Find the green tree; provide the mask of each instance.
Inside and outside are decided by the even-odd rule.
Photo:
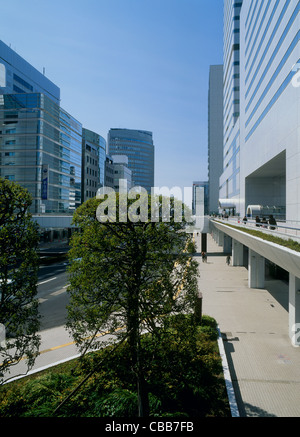
[[[74,214],[74,223],[81,230],[72,237],[70,255],[71,264],[70,271],[70,299],[67,325],[81,351],[103,348],[104,334],[109,334],[119,341],[127,340],[129,347],[128,367],[136,375],[139,412],[139,416],[147,416],[148,410],[147,381],[144,380],[143,351],[141,345],[141,332],[150,331],[154,336],[158,334],[158,327],[166,315],[189,311],[193,308],[197,297],[197,263],[191,258],[194,248],[191,235],[184,231],[187,224],[182,213],[182,221],[175,220],[176,200],[170,199],[170,217],[166,217],[166,209],[162,213],[163,197],[153,198],[147,196],[145,205],[134,199],[126,200],[126,215],[119,207],[125,201],[117,194],[115,199],[108,205],[104,199],[92,199],[84,203]],[[107,220],[99,222],[99,208],[106,206]],[[151,209],[154,203],[158,214],[155,220],[151,220]],[[149,219],[143,221],[139,219],[146,207]],[[113,213],[108,213],[111,206]]]
[[[26,357],[27,371],[33,366],[39,348],[40,338],[37,334],[39,327],[38,302],[36,298],[37,288],[38,254],[37,255],[38,235],[37,224],[33,221],[29,210],[32,200],[30,193],[16,183],[0,178],[0,324],[1,332],[0,355],[0,384],[4,382],[4,377],[11,367],[17,364]]]

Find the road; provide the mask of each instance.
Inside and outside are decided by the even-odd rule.
[[[66,322],[68,298],[67,288],[68,280],[67,263],[62,260],[50,265],[41,265],[38,272],[38,290],[37,297],[40,303],[39,310],[41,317],[40,333],[42,343],[40,347],[40,354],[37,358],[33,370],[42,368],[56,362],[76,355],[78,352],[72,340],[69,336],[64,328]],[[25,360],[21,360],[16,366],[12,366],[6,376],[7,379],[18,377],[26,374],[28,370]]]
[[[45,330],[64,325],[65,323],[67,313],[66,306],[68,303],[68,295],[66,291],[68,283],[67,263],[62,261],[61,262],[49,265],[42,265],[39,270],[38,277],[38,292],[37,296],[39,300],[40,304],[39,308],[41,317],[41,330]]]

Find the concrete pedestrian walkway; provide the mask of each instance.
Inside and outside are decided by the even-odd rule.
[[[218,323],[224,341],[224,345],[239,412],[240,417],[300,417],[300,349],[292,346],[288,333],[288,284],[278,280],[266,280],[265,289],[248,289],[248,270],[244,267],[234,267],[226,264],[226,257],[222,252],[222,248],[217,245],[209,234],[207,240],[207,263],[202,262],[201,256],[198,257],[200,274],[199,283],[199,288],[203,296],[203,314],[214,317]],[[195,238],[200,252],[200,237]]]

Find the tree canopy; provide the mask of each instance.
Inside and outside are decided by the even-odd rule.
[[[153,205],[153,198],[147,196],[149,216],[147,220],[138,220],[142,205],[133,199],[127,199],[127,217],[121,221],[119,213],[120,199],[118,194],[115,199],[116,213],[113,220],[100,221],[97,212],[104,199],[91,199],[78,208],[74,215],[74,224],[81,230],[74,234],[71,241],[70,260],[70,300],[67,325],[81,351],[97,349],[103,346],[104,335],[109,334],[119,341],[127,340],[130,347],[130,355],[128,359],[128,366],[137,376],[138,394],[143,398],[142,361],[142,352],[140,346],[140,337],[144,331],[151,332],[155,337],[158,328],[166,315],[191,311],[194,307],[197,296],[197,272],[198,264],[191,258],[194,248],[191,235],[185,232],[186,220],[174,220],[175,199],[169,199],[171,212],[168,221],[162,214],[158,214],[155,221],[151,220],[151,209]],[[159,211],[162,206],[162,197],[154,200]]]
[[[0,385],[4,380],[4,375],[8,372],[10,367],[18,363],[21,359],[26,358],[27,370],[33,366],[40,344],[40,338],[37,334],[39,327],[38,302],[36,298],[37,288],[38,255],[37,251],[38,239],[38,228],[29,211],[32,200],[30,193],[19,185],[13,182],[0,178],[0,323],[1,327],[0,360]]]

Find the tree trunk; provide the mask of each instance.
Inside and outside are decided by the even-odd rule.
[[[149,415],[149,405],[148,392],[145,379],[144,379],[143,375],[140,375],[137,379],[138,399],[138,417],[148,417]]]
[[[141,352],[140,343],[140,338],[138,338],[137,359],[137,382],[138,404],[138,411],[139,417],[148,417],[149,415],[149,400],[148,395],[147,384],[145,380],[144,375],[142,364],[140,358],[140,350]]]
[[[148,417],[149,413],[149,404],[147,388],[146,382],[143,373],[143,368],[142,363],[140,357],[140,328],[139,313],[138,296],[138,292],[132,292],[132,293],[129,299],[129,306],[127,312],[127,318],[129,337],[130,354],[131,362],[132,369],[136,376],[137,389],[138,401],[138,417]]]

